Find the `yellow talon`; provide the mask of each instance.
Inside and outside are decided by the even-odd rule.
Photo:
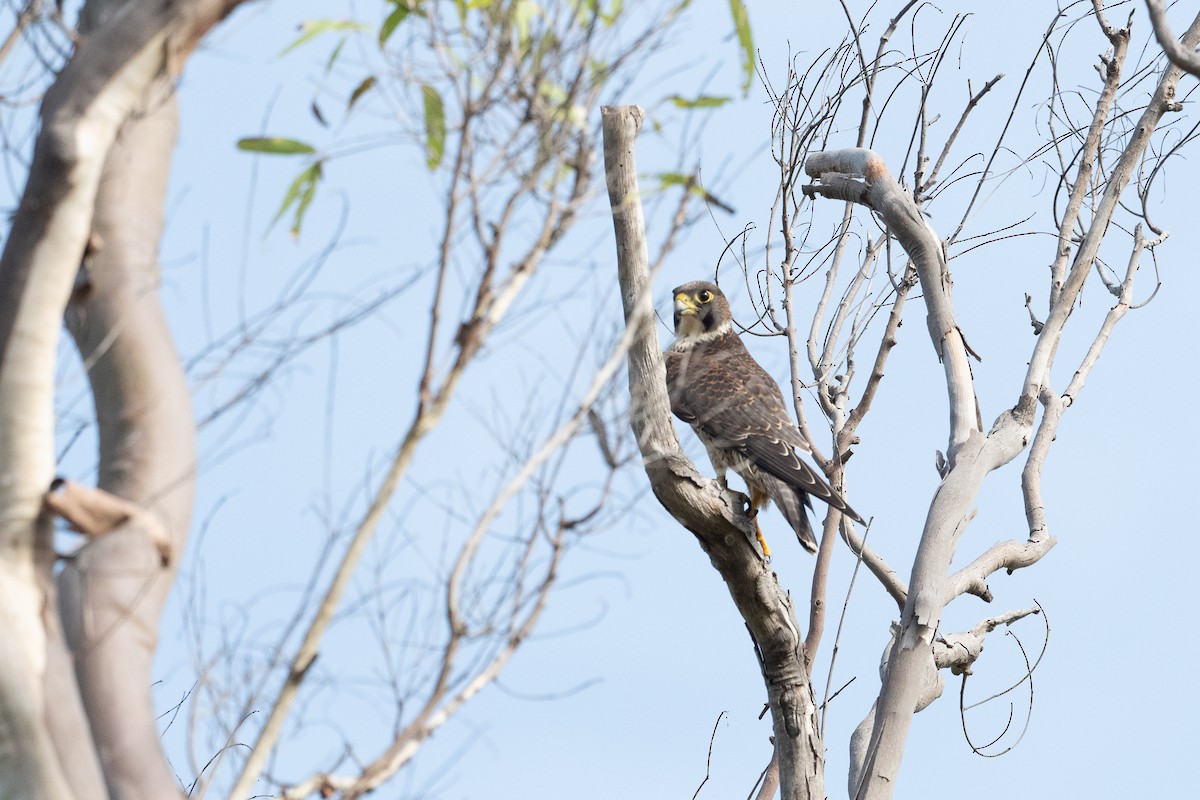
[[[762,549],[764,557],[769,560],[771,557],[771,549],[767,543],[764,536],[761,531],[761,529],[756,522],[755,524],[756,528],[756,537]]]

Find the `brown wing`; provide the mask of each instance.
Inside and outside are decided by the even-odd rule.
[[[738,452],[759,468],[801,491],[815,496],[855,518],[860,519],[810,466],[799,457],[796,450],[807,453],[809,449],[788,413],[780,389],[772,377],[753,359],[736,334],[730,333],[711,343],[700,346],[689,352],[667,354],[667,378],[672,410],[678,417],[700,429],[719,446]]]

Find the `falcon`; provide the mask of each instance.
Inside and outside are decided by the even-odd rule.
[[[691,425],[706,448],[720,485],[727,490],[726,471],[731,469],[744,479],[749,493],[750,516],[775,501],[805,549],[815,553],[818,544],[806,515],[813,495],[860,523],[864,521],[797,453],[811,454],[810,448],[789,416],[778,384],[753,358],[733,329],[730,305],[716,284],[695,280],[673,290],[675,339],[665,353],[667,385],[673,414]],[[771,553],[755,520],[759,540],[767,557]]]

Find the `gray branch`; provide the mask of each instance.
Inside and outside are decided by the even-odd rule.
[[[950,289],[951,282],[941,240],[925,220],[917,206],[891,176],[881,158],[870,150],[855,148],[815,153],[805,164],[806,173],[820,182],[804,188],[805,193],[859,203],[875,210],[883,219],[889,230],[901,243],[916,266],[928,310],[927,323],[936,352],[945,369],[950,405],[950,442],[948,452],[949,463],[952,467],[958,451],[972,434],[981,430],[966,346],[952,306]]]
[[[983,620],[968,631],[949,634],[940,637],[935,641],[934,658],[936,666],[940,669],[949,669],[955,674],[969,673],[971,666],[981,655],[987,635],[1002,625],[1009,626],[1023,618],[1042,613],[1038,605],[1029,608],[1011,611]]]
[[[107,239],[116,265],[94,283],[120,284],[130,302],[115,312],[136,352],[171,350],[165,324],[149,329],[130,319],[137,289],[121,270],[135,270],[152,281],[162,199],[155,210],[155,180],[165,188],[174,128],[161,156],[140,152],[131,135],[114,145],[118,132],[133,116],[145,121],[172,91],[184,61],[202,35],[241,0],[178,0],[155,3],[91,0],[80,14],[85,43],[75,50],[43,99],[29,177],[0,258],[0,484],[2,562],[0,589],[5,609],[0,630],[8,654],[0,691],[0,795],[11,797],[163,798],[178,794],[177,781],[162,752],[151,695],[151,667],[159,613],[170,586],[170,574],[147,530],[135,530],[146,515],[131,515],[108,534],[89,543],[67,571],[92,567],[112,580],[97,580],[76,596],[56,592],[52,520],[41,508],[54,473],[53,404],[56,347],[64,313],[89,242]],[[175,552],[181,552],[190,512],[191,452],[172,433],[165,454],[141,427],[172,377],[169,370],[157,380],[134,378],[123,386],[124,402],[109,403],[115,395],[99,396],[102,460],[101,488],[156,514],[179,497],[188,510],[180,516],[161,515]],[[151,184],[132,186],[112,171],[114,154],[136,152],[132,167],[151,173]],[[185,384],[172,351],[184,413],[174,418],[187,438],[192,425]],[[96,348],[124,359],[110,316],[108,329]],[[137,441],[110,452],[116,426]],[[121,380],[88,359],[93,380]],[[163,455],[164,472],[142,469]],[[126,380],[145,364],[124,364]]]
[[[1172,31],[1166,19],[1166,5],[1164,0],[1146,0],[1148,10],[1156,38],[1170,61],[1178,67],[1196,77],[1200,77],[1200,55],[1196,52],[1194,43],[1190,48],[1182,44]]]
[[[642,330],[630,346],[628,368],[632,408],[632,424],[654,494],[675,519],[692,532],[722,577],[751,634],[759,656],[773,720],[776,754],[780,768],[781,800],[823,799],[824,746],[817,731],[816,705],[805,666],[804,645],[790,600],[754,544],[752,523],[714,480],[704,479],[681,451],[671,422],[662,355],[649,310],[652,306],[646,240],[633,147],[645,112],[630,106],[603,108],[604,151],[607,182],[614,222],[620,289],[627,323],[641,320]]]
[[[862,148],[816,153],[806,163],[806,172],[820,182],[805,188],[805,193],[855,201],[874,210],[909,255],[916,269],[928,311],[927,324],[934,350],[944,369],[949,405],[950,428],[947,466],[928,513],[913,568],[899,626],[885,656],[882,689],[877,702],[851,738],[851,797],[889,798],[894,789],[912,716],[939,695],[941,682],[934,658],[934,642],[946,599],[947,574],[961,530],[970,516],[971,507],[988,472],[1012,459],[1024,446],[1028,423],[1012,414],[1003,414],[986,436],[983,432],[968,359],[969,351],[955,316],[951,296],[952,282],[941,240],[925,220],[912,198],[897,184],[878,155]]]

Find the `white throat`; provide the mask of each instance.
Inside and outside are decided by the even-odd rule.
[[[728,320],[712,331],[705,332],[699,318],[694,315],[688,315],[681,318],[680,325],[676,338],[669,349],[675,352],[683,352],[688,351],[699,345],[715,340],[732,330],[732,323]]]

